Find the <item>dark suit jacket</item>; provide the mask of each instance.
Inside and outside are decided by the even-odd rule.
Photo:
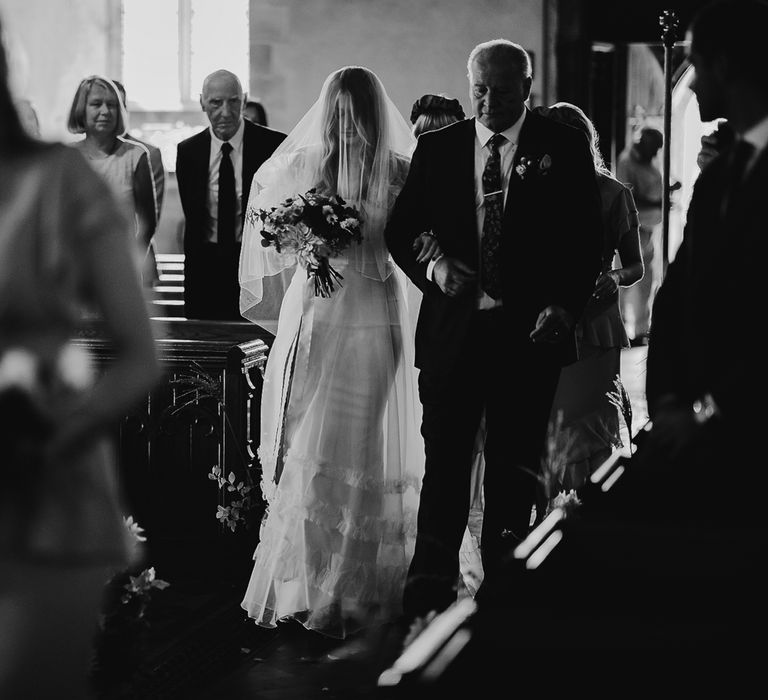
[[[211,139],[210,131],[206,129],[179,143],[177,147],[176,174],[181,202],[185,218],[184,239],[185,267],[185,303],[187,316],[193,316],[200,297],[210,293],[206,279],[206,268],[208,263],[202,251],[206,236],[205,227],[208,196],[208,179]],[[286,137],[284,133],[244,120],[242,180],[242,217],[247,206],[252,180],[256,171]]]
[[[521,130],[514,166],[524,157],[538,163],[547,154],[552,165],[544,172],[531,167],[523,178],[512,171],[503,219],[502,264],[504,321],[514,342],[526,343],[539,313],[548,305],[560,305],[578,319],[592,292],[601,264],[602,228],[599,191],[586,139],[577,130],[529,112]],[[451,371],[460,361],[477,300],[473,294],[451,299],[443,294],[435,283],[426,280],[424,264],[417,263],[410,245],[419,233],[432,229],[445,255],[461,260],[474,269],[479,269],[475,194],[474,153],[476,136],[474,118],[420,135],[405,185],[396,202],[384,235],[394,260],[424,293],[416,333],[416,366],[433,371]],[[559,344],[538,346],[557,363],[564,364],[575,360],[575,343],[572,337]]]
[[[704,169],[696,182],[687,214],[684,237],[654,302],[651,334],[647,361],[646,394],[651,418],[661,397],[669,393],[688,405],[707,392],[712,394],[730,424],[745,432],[750,424],[755,427],[759,412],[754,409],[758,397],[763,398],[765,389],[764,348],[757,339],[766,308],[766,284],[760,270],[768,252],[768,219],[765,212],[765,200],[768,189],[768,151],[764,150],[726,209],[725,196],[730,184],[728,171],[733,151],[722,154]]]

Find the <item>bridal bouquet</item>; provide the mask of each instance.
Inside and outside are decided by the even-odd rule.
[[[313,276],[316,296],[329,297],[342,278],[341,274],[330,265],[329,258],[339,254],[351,245],[362,241],[360,212],[338,196],[320,194],[313,188],[302,194],[285,199],[279,206],[270,209],[248,210],[246,218],[250,223],[261,222],[262,245],[266,247],[273,246],[277,252],[295,254],[300,265],[306,269],[308,278]]]

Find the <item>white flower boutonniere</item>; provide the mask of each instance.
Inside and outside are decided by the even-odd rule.
[[[522,156],[515,168],[516,173],[522,180],[530,175],[545,176],[548,172],[552,164],[552,160],[550,154],[543,154],[538,160]]]

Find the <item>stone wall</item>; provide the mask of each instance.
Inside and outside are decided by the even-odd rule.
[[[30,99],[38,114],[43,137],[64,140],[72,139],[66,130],[66,120],[74,94],[81,79],[89,74],[100,73],[119,78],[120,0],[0,0],[0,11],[10,55],[14,88],[18,96]]]
[[[477,42],[504,36],[523,45],[533,53],[535,74],[532,102],[538,104],[544,91],[544,0],[346,0],[250,0],[251,54],[250,94],[264,102],[272,126],[287,132],[315,100],[325,77],[336,68],[352,64],[363,65],[376,72],[406,119],[413,103],[423,92],[444,93],[458,98],[468,113],[470,109],[466,76],[466,56]],[[120,0],[0,0],[0,11],[13,51],[17,91],[32,100],[39,114],[44,137],[70,139],[64,124],[76,86],[83,76],[97,72],[120,78]]]
[[[314,102],[325,77],[334,70],[345,65],[363,65],[377,73],[394,102],[407,120],[414,100],[425,93],[444,93],[459,99],[468,114],[470,109],[466,71],[467,56],[475,44],[493,38],[504,37],[519,43],[533,53],[535,74],[532,102],[537,103],[542,95],[544,72],[539,70],[543,57],[543,29],[544,0],[472,0],[311,0],[252,0],[250,5],[251,41],[251,93],[264,102],[270,115],[270,123],[282,130],[289,130]]]

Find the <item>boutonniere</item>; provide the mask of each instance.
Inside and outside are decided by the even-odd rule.
[[[533,158],[521,157],[515,168],[516,173],[522,180],[530,175],[545,176],[548,172],[552,164],[552,160],[549,154],[545,154],[537,160]]]

